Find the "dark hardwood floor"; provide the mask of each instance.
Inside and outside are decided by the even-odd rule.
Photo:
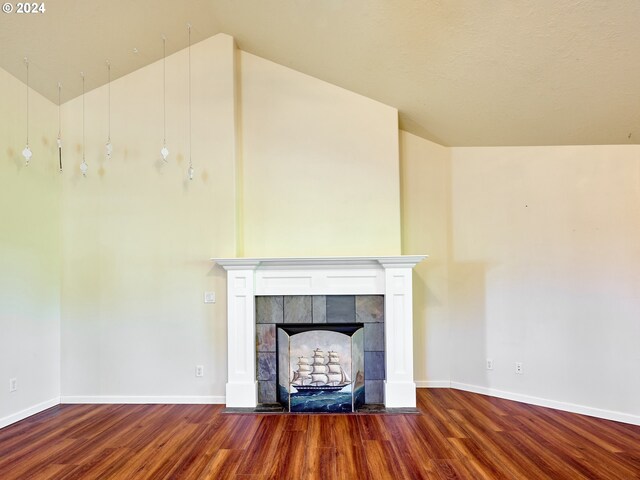
[[[221,414],[222,405],[61,405],[0,430],[0,479],[286,479],[573,479],[640,479],[640,427],[542,408],[450,389],[420,389],[418,395],[420,415],[251,415]]]

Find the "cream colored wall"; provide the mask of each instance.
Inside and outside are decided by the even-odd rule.
[[[186,49],[167,58],[167,142],[170,155],[167,163],[162,162],[159,152],[162,146],[162,62],[157,62],[111,83],[113,159],[105,160],[103,148],[107,138],[107,87],[86,93],[86,155],[89,171],[85,179],[80,174],[82,130],[82,98],[65,103],[63,113],[67,144],[62,202],[63,274],[62,305],[62,392],[64,401],[79,401],[93,396],[163,396],[196,397],[201,401],[222,400],[226,378],[226,284],[224,274],[209,261],[210,257],[235,255],[234,116],[234,41],[228,35],[218,35],[192,46],[192,157],[196,174],[193,182],[187,179],[189,149],[188,110],[188,58]],[[217,304],[203,304],[203,291],[216,291]],[[205,377],[195,378],[195,365],[204,365]]]
[[[64,104],[63,115],[68,151],[62,201],[63,275],[62,306],[62,392],[64,401],[94,400],[98,397],[208,397],[221,402],[226,379],[225,272],[211,264],[208,258],[259,255],[399,254],[400,250],[400,215],[397,118],[396,110],[235,49],[231,37],[219,35],[193,46],[193,158],[197,176],[193,182],[186,180],[188,136],[187,51],[181,51],[167,59],[167,140],[171,156],[168,165],[158,159],[162,140],[162,63],[155,63],[111,83],[113,159],[105,161],[103,151],[107,133],[107,87],[102,87],[85,96],[87,178],[81,177],[82,98]],[[219,302],[204,306],[202,296],[204,290],[215,290]],[[193,370],[197,364],[205,365],[205,378],[196,379]]]
[[[452,240],[449,293],[451,332],[451,379],[454,385],[472,385],[598,409],[635,415],[635,422],[640,421],[640,377],[637,371],[640,360],[640,211],[640,146],[587,146],[575,147],[452,148]],[[515,375],[515,361],[523,362],[524,375]],[[494,359],[494,371],[485,371],[485,358]]]
[[[400,130],[400,150],[402,209],[402,254],[429,254],[428,258],[415,267],[413,277],[414,321],[414,376],[420,385],[447,385],[450,378],[449,364],[450,348],[448,313],[449,308],[448,291],[448,256],[450,245],[449,229],[450,211],[450,177],[451,149],[439,145],[406,132]]]
[[[243,180],[244,256],[392,255],[400,253],[400,227],[397,110],[369,99],[247,53],[241,51]]]
[[[637,341],[640,336],[640,223],[640,146],[446,148],[401,131],[403,254],[426,252],[430,255],[414,272],[415,377],[421,384],[452,386],[636,423],[640,422],[640,378],[636,372],[640,357]],[[524,375],[515,375],[515,362],[523,362]],[[485,362],[492,358],[495,369],[487,371]]]
[[[60,253],[59,218],[60,180],[56,165],[57,108],[31,89],[30,96],[30,147],[33,153],[31,163],[27,168],[21,154],[26,142],[26,86],[0,68],[0,339],[0,427],[12,420],[19,412],[60,396],[59,368],[60,354],[59,324],[60,320]],[[8,393],[9,378],[18,378],[18,391]]]

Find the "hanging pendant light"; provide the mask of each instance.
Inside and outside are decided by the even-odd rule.
[[[25,160],[27,167],[33,154],[32,153],[29,146],[29,62],[27,57],[24,57],[24,60],[26,68],[26,145],[22,152],[22,154]]]
[[[109,61],[107,61],[108,79],[108,136],[107,141],[105,145],[105,152],[107,160],[111,159],[113,151],[113,147],[111,143],[110,133],[111,117],[110,113],[111,101],[110,91],[111,77],[111,66]]]
[[[163,146],[160,152],[163,160],[166,162],[169,154],[166,144],[166,38],[163,34],[162,38],[163,42]]]
[[[59,81],[58,86],[58,122],[59,126],[57,140],[57,144],[59,156],[59,170],[62,174],[63,169],[62,160],[62,150],[61,127],[61,91],[62,85]]]
[[[192,129],[191,125],[192,119],[192,113],[191,90],[191,23],[187,24],[188,28],[188,68],[189,82],[188,86],[189,114],[189,161],[188,174],[189,180],[193,180],[194,176],[194,170],[192,160]]]
[[[85,178],[88,170],[88,166],[85,159],[85,77],[84,72],[81,72],[82,82],[82,162],[80,166],[80,171]]]

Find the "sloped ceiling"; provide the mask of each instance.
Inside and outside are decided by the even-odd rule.
[[[0,67],[25,81],[24,56],[30,59],[30,85],[54,102],[58,101],[57,83],[62,82],[62,102],[81,94],[80,71],[85,72],[88,91],[107,82],[106,60],[111,62],[113,79],[162,58],[162,34],[166,36],[168,54],[187,46],[187,23],[191,23],[193,43],[222,31],[235,37],[239,48],[398,108],[403,129],[448,146],[602,144],[640,143],[640,0],[595,1],[561,0],[503,1],[479,0],[130,0],[45,0],[44,14],[0,14]]]

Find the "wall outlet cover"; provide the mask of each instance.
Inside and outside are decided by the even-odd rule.
[[[215,292],[211,291],[205,291],[204,294],[204,303],[215,303]]]

